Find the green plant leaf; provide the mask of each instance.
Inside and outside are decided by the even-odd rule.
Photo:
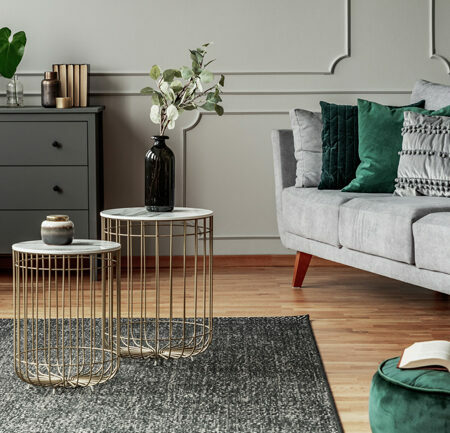
[[[205,43],[201,46],[204,47],[208,47],[211,43],[210,41],[209,43]]]
[[[212,73],[206,69],[202,70],[202,71],[199,76],[202,82],[204,83],[208,83],[212,81],[213,81],[214,78]]]
[[[206,100],[209,102],[211,102],[216,103],[221,101],[221,99],[219,95],[215,92],[211,92],[207,94]]]
[[[170,86],[175,93],[176,93],[182,90],[183,89],[183,85],[181,81],[177,80],[174,80],[171,84],[171,86]]]
[[[200,65],[202,65],[201,64],[203,60],[203,55],[198,49],[196,50],[189,50],[191,54],[191,59]]]
[[[185,66],[182,66],[180,69],[181,76],[184,80],[188,80],[189,79],[194,75],[194,72],[189,68]]]
[[[202,71],[202,70],[198,64],[199,63],[193,62],[192,63],[192,69],[195,76],[199,76],[199,75]]]
[[[23,56],[25,47],[27,41],[25,33],[22,31],[15,33],[11,41],[9,39],[11,35],[11,30],[5,26],[4,28],[0,29],[0,74],[6,78],[12,78],[16,72],[18,66]]]
[[[171,83],[174,79],[174,78],[178,76],[181,77],[181,75],[180,71],[173,69],[168,69],[163,72],[163,78],[165,82]]]
[[[222,74],[221,73],[220,79],[218,83],[219,85],[223,87],[225,82],[225,76]]]
[[[205,110],[208,111],[215,111],[215,108],[216,104],[212,102],[207,101],[202,105],[200,107]]]
[[[140,90],[140,93],[143,94],[147,95],[151,95],[155,92],[154,89],[148,86]]]
[[[215,112],[220,116],[222,116],[224,114],[224,110],[223,107],[217,104],[215,106]]]
[[[162,103],[162,97],[159,92],[157,92],[155,91],[152,95],[152,100],[153,104],[157,105],[161,105]]]
[[[191,105],[184,106],[183,109],[187,111],[191,111],[197,109],[197,106],[194,104],[189,104]]]
[[[158,65],[153,65],[150,71],[150,77],[155,80],[156,80],[160,77],[161,73],[161,71]]]

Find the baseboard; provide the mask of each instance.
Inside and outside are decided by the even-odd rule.
[[[214,266],[216,267],[294,267],[295,255],[214,255]],[[344,265],[317,257],[313,257],[309,266],[323,267],[330,266],[344,266]],[[0,269],[12,269],[12,260],[11,255],[0,255]],[[183,263],[183,256],[173,256],[173,266],[177,268],[182,267]],[[160,267],[169,267],[169,258],[163,255],[160,259]],[[154,257],[147,256],[145,266],[150,269],[154,267]],[[132,259],[133,267],[141,267],[140,257],[134,256]],[[194,261],[194,256],[187,256],[186,261],[187,265],[192,265]],[[122,266],[126,267],[126,257],[122,257]],[[200,264],[203,257],[199,257]]]
[[[214,267],[294,267],[295,255],[214,255]],[[317,257],[313,257],[310,266],[344,266],[337,263],[333,262]],[[173,256],[172,267],[182,267],[183,263],[183,256]],[[160,257],[160,267],[169,267],[169,257],[165,256]],[[146,258],[146,267],[150,268],[154,267],[154,257],[150,256]],[[133,267],[140,267],[140,258],[136,256],[132,258]],[[186,261],[187,265],[191,266],[194,261],[194,256],[187,256]],[[126,266],[126,258],[122,256],[122,266]],[[202,263],[202,257],[198,257],[199,263]]]

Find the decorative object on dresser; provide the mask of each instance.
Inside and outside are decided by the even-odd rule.
[[[61,109],[73,108],[72,107],[72,101],[71,97],[58,97],[54,100],[56,100],[56,108]]]
[[[26,32],[20,31],[14,34],[11,39],[11,30],[6,27],[0,29],[0,75],[11,80],[7,83],[6,96],[6,106],[16,107],[23,106],[23,85],[18,79],[16,73],[17,68],[23,56],[25,47],[27,41],[25,33]]]
[[[46,108],[51,108],[56,107],[56,98],[58,97],[60,90],[60,82],[57,77],[57,72],[45,72],[44,77],[41,83],[41,105]]]
[[[424,115],[412,112],[405,112],[404,116],[402,149],[399,153],[400,157],[396,182],[396,189],[394,194],[400,196],[437,196],[450,197],[450,117]]]
[[[89,64],[53,64],[52,68],[53,72],[56,72],[59,80],[60,80],[60,90],[58,96],[71,98],[71,103],[73,107],[85,107],[89,106]]]
[[[10,244],[21,241],[40,238],[40,225],[47,215],[69,213],[77,229],[77,238],[97,238],[99,233],[99,212],[103,207],[102,128],[102,117],[103,107],[94,107],[62,110],[38,107],[12,108],[0,108],[0,194],[2,198],[0,205],[0,254],[11,254]]]
[[[175,160],[173,152],[166,146],[165,141],[168,137],[164,135],[166,130],[175,128],[175,122],[183,111],[192,111],[200,108],[209,111],[215,111],[220,117],[224,111],[219,104],[222,100],[220,96],[225,79],[222,74],[217,84],[209,85],[214,81],[214,75],[205,68],[215,60],[210,61],[205,64],[206,49],[210,44],[203,44],[201,48],[190,50],[192,63],[192,69],[183,65],[180,69],[169,69],[162,71],[158,65],[151,67],[150,77],[156,81],[157,89],[146,87],[141,90],[141,94],[150,95],[153,103],[150,113],[150,119],[155,123],[160,125],[160,135],[152,137],[155,141],[154,145],[147,153],[145,159],[145,203],[147,210],[154,212],[167,212],[172,210],[174,206],[175,170]],[[206,90],[202,87],[206,84],[210,86]]]

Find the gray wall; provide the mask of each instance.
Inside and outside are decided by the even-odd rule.
[[[213,69],[227,74],[224,101],[226,116],[186,114],[171,133],[170,143],[177,156],[177,205],[212,208],[216,213],[216,254],[286,253],[278,240],[275,216],[270,129],[289,127],[287,111],[294,106],[318,111],[320,99],[340,103],[355,103],[358,97],[394,104],[404,104],[416,79],[421,78],[449,84],[450,34],[450,2],[446,0],[262,0],[205,1],[101,0],[43,1],[3,1],[0,6],[1,24],[27,32],[29,42],[19,71],[25,87],[27,104],[38,104],[41,73],[53,63],[90,63],[94,75],[91,79],[92,103],[106,105],[104,134],[106,207],[138,206],[143,204],[143,157],[157,128],[149,119],[150,100],[138,94],[140,88],[151,83],[146,73],[154,62],[166,68],[188,64],[187,49],[208,41],[215,41],[210,54],[218,59]],[[6,83],[0,79],[0,89],[4,89]]]

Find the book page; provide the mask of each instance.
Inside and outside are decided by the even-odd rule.
[[[447,361],[444,365],[450,363],[450,342],[446,341],[431,341],[414,343],[413,345],[405,349],[399,365],[400,368],[416,361],[427,360],[442,360]]]

